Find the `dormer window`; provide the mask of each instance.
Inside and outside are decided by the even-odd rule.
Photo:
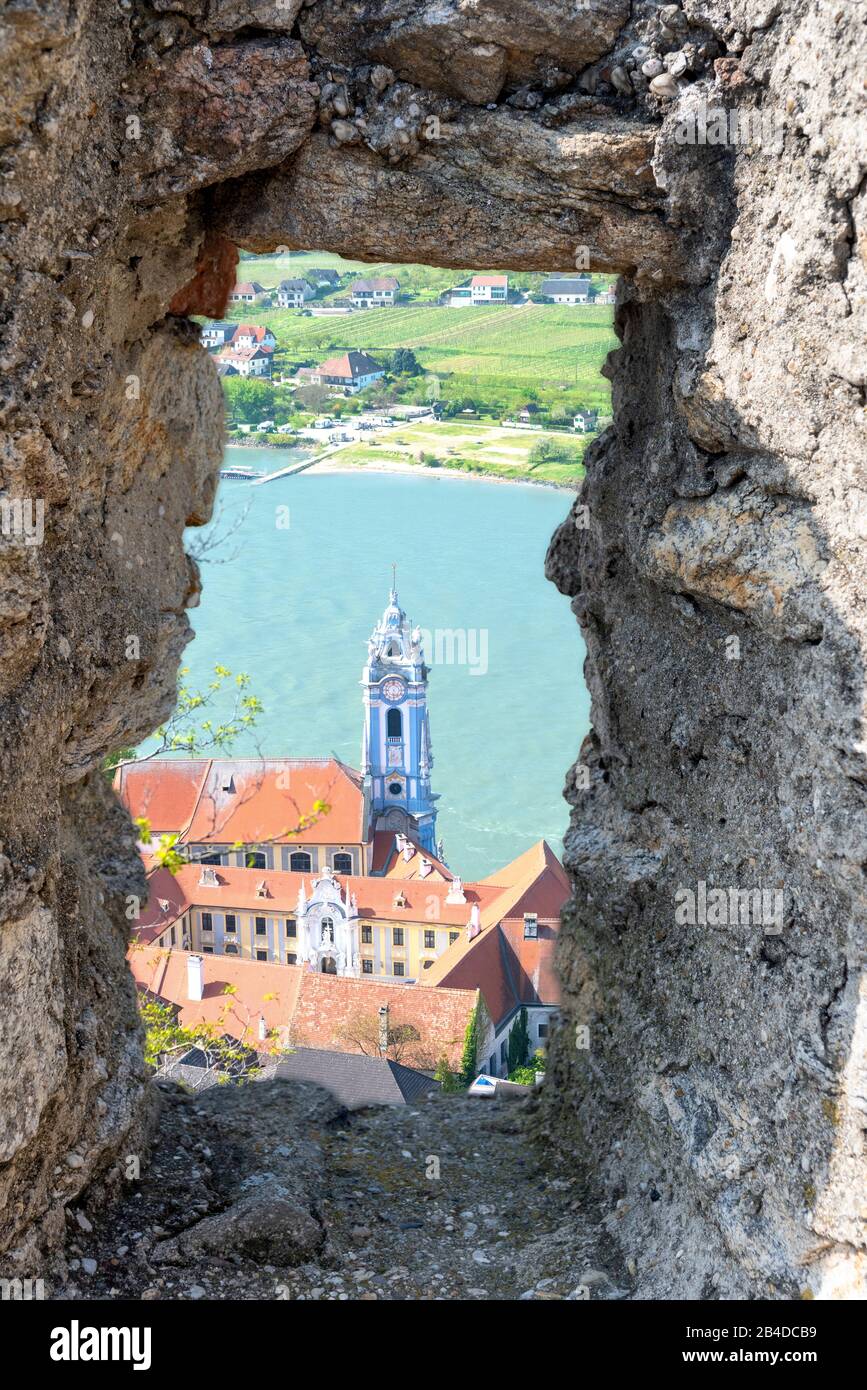
[[[259,898],[265,898],[269,896],[269,892],[266,881],[262,880],[256,885],[256,896]]]
[[[407,900],[403,892],[398,892],[393,899],[393,904],[394,908],[407,908]]]
[[[199,882],[199,886],[206,887],[216,888],[220,886],[218,877],[214,868],[207,865],[202,865]]]
[[[531,913],[524,913],[524,939],[537,939],[538,935],[538,919],[537,914]]]

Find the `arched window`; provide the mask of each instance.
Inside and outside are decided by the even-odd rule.
[[[335,853],[333,859],[333,866],[334,872],[351,875],[353,866],[351,854],[345,853]]]
[[[293,852],[290,856],[290,870],[294,872],[310,872],[312,863],[310,854],[306,852]]]
[[[263,869],[267,868],[267,859],[264,852],[253,851],[249,851],[245,853],[244,861],[245,867],[252,869]]]
[[[336,975],[337,973],[337,968],[335,960],[331,957],[324,957],[321,964],[321,972]]]
[[[401,711],[396,708],[390,708],[387,713],[387,728],[386,730],[388,738],[402,738],[402,718]]]

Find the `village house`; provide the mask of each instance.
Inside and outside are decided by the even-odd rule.
[[[240,282],[235,284],[230,295],[230,302],[254,303],[258,297],[268,292],[259,282]]]
[[[350,287],[350,292],[353,305],[357,308],[393,307],[395,301],[395,296],[400,287],[399,282],[395,277],[388,276],[379,278],[364,279],[353,282]]]
[[[592,285],[590,279],[586,277],[564,277],[550,277],[543,282],[540,288],[540,294],[551,299],[556,303],[569,305],[584,304],[589,302],[592,294]]]
[[[317,289],[332,290],[338,288],[341,278],[340,273],[333,268],[326,267],[322,268],[307,268],[305,272],[305,279]]]
[[[541,423],[540,418],[542,414],[542,409],[536,402],[530,401],[521,406],[517,412],[517,419],[523,423]]]
[[[309,377],[310,383],[339,387],[353,394],[359,392],[385,376],[385,370],[378,362],[362,351],[351,350],[339,357],[327,360],[311,371]]]
[[[315,291],[306,278],[294,278],[281,280],[276,291],[277,304],[281,308],[300,308],[309,300],[315,298]]]
[[[272,350],[259,347],[237,348],[234,345],[220,350],[217,357],[218,370],[221,363],[233,367],[239,376],[245,377],[270,378],[272,373]]]
[[[273,353],[277,341],[275,335],[269,327],[246,323],[238,325],[234,336],[231,341],[232,350],[245,350],[258,347],[269,353]]]
[[[508,275],[477,274],[472,277],[470,284],[471,298],[472,304],[477,305],[483,304],[506,303],[508,298]]]
[[[215,351],[232,343],[238,327],[237,323],[233,321],[212,321],[201,327],[200,334],[200,339],[203,345],[210,351]]]
[[[614,304],[616,300],[616,292],[614,284],[609,284],[596,292],[594,298],[594,303],[599,304]]]
[[[590,410],[584,409],[578,411],[575,415],[573,421],[573,427],[576,432],[582,433],[595,432],[598,426],[598,418],[599,414],[598,410]]]

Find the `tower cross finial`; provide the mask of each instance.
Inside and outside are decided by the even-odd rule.
[[[396,562],[393,562],[391,568],[392,566],[392,590],[396,592],[396,569],[397,567]]]

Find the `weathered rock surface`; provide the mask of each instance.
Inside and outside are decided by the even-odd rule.
[[[0,545],[0,682],[3,786],[0,972],[14,1007],[0,1025],[0,1247],[13,1274],[33,1273],[83,1189],[116,1192],[125,1155],[143,1152],[148,1110],[133,992],[124,961],[127,899],[144,891],[132,835],[98,771],[103,754],[142,737],[166,715],[200,580],[182,552],[182,528],[208,519],[220,452],[219,385],[183,313],[221,313],[233,266],[225,240],[253,248],[317,247],[369,258],[566,271],[575,263],[622,273],[615,323],[623,345],[609,360],[616,424],[590,451],[584,497],[553,543],[548,573],[571,598],[586,637],[594,729],[567,789],[574,809],[566,856],[577,886],[559,953],[568,1020],[554,1043],[543,1123],[593,1171],[607,1235],[640,1255],[634,1287],[639,1296],[849,1294],[865,1280],[864,869],[867,853],[864,715],[865,298],[864,11],[859,5],[691,0],[682,8],[598,2],[578,10],[550,0],[504,5],[315,3],[302,10],[244,0],[164,0],[148,11],[88,0],[73,9],[52,1],[3,11],[0,194],[0,499],[8,502]],[[705,886],[782,893],[782,931],[753,920],[692,926],[675,920],[677,893]],[[695,137],[703,111],[724,103],[760,123],[725,143]],[[25,504],[43,503],[44,535],[24,526]],[[236,1190],[203,1216],[223,1217],[243,1196]],[[38,976],[45,1007],[28,1027]]]
[[[587,1215],[595,1210],[573,1160],[545,1153],[534,1137],[537,1099],[515,1103],[439,1096],[416,1107],[387,1107],[347,1113],[323,1090],[293,1082],[257,1082],[196,1096],[168,1085],[152,1158],[110,1211],[100,1211],[98,1191],[69,1214],[65,1254],[51,1283],[51,1297],[66,1298],[337,1300],[496,1299],[606,1299],[626,1296],[632,1281],[625,1256],[606,1235],[598,1244]]]

